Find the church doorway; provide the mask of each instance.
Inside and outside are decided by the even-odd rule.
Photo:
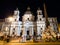
[[[30,40],[29,29],[27,32],[26,40]]]
[[[29,29],[27,32],[27,35],[29,35]]]

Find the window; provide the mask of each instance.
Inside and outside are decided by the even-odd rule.
[[[40,16],[40,11],[39,14]]]
[[[29,35],[29,31],[27,31],[27,35]]]
[[[15,31],[15,28],[12,29]]]
[[[22,36],[23,31],[21,29],[20,36]]]
[[[29,20],[29,18],[26,19]]]
[[[36,33],[34,30],[34,35],[35,37]]]
[[[40,20],[41,22],[41,17]]]
[[[16,19],[15,20],[16,22]]]
[[[12,34],[14,35],[14,31]]]
[[[41,29],[42,31],[42,28]]]

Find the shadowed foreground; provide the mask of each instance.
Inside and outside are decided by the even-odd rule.
[[[17,43],[9,42],[9,43],[2,41],[0,41],[0,45],[60,45],[60,42],[45,42],[33,43]]]

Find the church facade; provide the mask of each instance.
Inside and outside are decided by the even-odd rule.
[[[5,21],[2,26],[2,29],[1,29],[4,33],[5,34],[13,37],[14,36],[20,36],[24,38],[21,38],[25,41],[29,39],[29,36],[31,41],[34,37],[34,36],[38,35],[37,36],[41,38],[42,36],[42,32],[45,30],[46,26],[46,21],[44,16],[43,18],[42,10],[38,9],[37,12],[37,19],[38,20],[34,21],[35,20],[35,16],[31,13],[30,8],[28,7],[26,12],[25,13],[22,17],[22,21],[19,21],[19,17],[20,19],[19,15],[20,13],[18,9],[14,10],[14,13],[12,17],[6,18],[5,17]],[[57,27],[58,29],[57,22],[57,18],[55,17],[49,17],[48,20],[50,24],[52,30],[57,32],[58,31]]]

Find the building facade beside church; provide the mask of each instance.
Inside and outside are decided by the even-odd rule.
[[[28,7],[26,12],[25,13],[22,17],[22,21],[19,20],[20,16],[19,18],[20,11],[19,13],[18,7],[15,11],[14,9],[14,13],[12,17],[6,18],[5,19],[4,23],[2,25],[1,31],[5,33],[4,34],[14,37],[12,36],[19,36],[23,37],[24,42],[25,41],[28,40],[29,36],[30,38],[30,40],[34,38],[32,37],[37,35],[38,37],[42,37],[42,32],[45,30],[46,26],[46,21],[44,16],[43,18],[42,10],[38,9],[37,12],[37,20],[35,22],[35,17],[30,10],[30,8]],[[57,32],[58,30],[57,22],[57,18],[55,17],[48,17],[48,20],[50,24],[52,30]]]

